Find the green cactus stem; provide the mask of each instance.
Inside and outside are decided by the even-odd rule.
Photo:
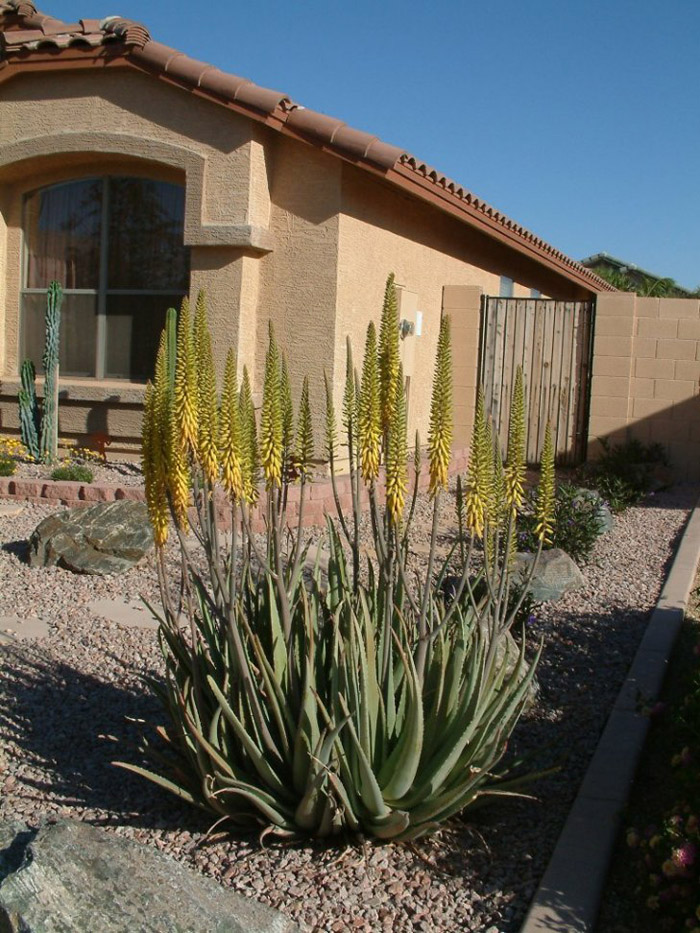
[[[20,374],[22,387],[18,395],[20,428],[22,441],[30,456],[37,461],[40,457],[40,447],[39,443],[40,421],[39,407],[35,389],[35,368],[31,360],[25,359],[22,364]]]
[[[60,284],[54,281],[50,283],[47,293],[46,332],[43,362],[45,376],[43,408],[41,426],[41,458],[46,462],[55,462],[58,454],[58,391],[59,371],[60,315],[63,294]]]

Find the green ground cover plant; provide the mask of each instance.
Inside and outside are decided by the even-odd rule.
[[[603,529],[603,521],[600,514],[599,501],[594,497],[586,494],[577,486],[567,483],[557,484],[554,506],[553,528],[550,547],[563,549],[576,563],[585,563],[589,558],[595,544]],[[535,551],[539,544],[537,532],[537,493],[530,492],[526,495],[524,507],[519,516],[518,527],[518,549],[522,551]]]
[[[91,484],[95,476],[90,468],[83,464],[75,462],[68,462],[52,470],[51,479],[57,481],[70,481]]]
[[[221,392],[217,391],[204,298],[199,297],[192,324],[188,304],[168,318],[159,349],[154,382],[146,387],[143,463],[147,500],[156,544],[163,610],[158,632],[167,670],[166,683],[154,683],[167,715],[156,740],[146,739],[142,749],[156,765],[119,762],[237,829],[259,828],[279,836],[361,834],[380,840],[407,840],[430,832],[470,805],[518,792],[524,776],[510,774],[502,762],[510,734],[529,699],[541,647],[527,653],[524,631],[519,645],[509,636],[520,606],[511,599],[510,569],[525,478],[523,376],[517,376],[505,464],[479,395],[468,475],[458,497],[459,538],[446,562],[435,557],[440,505],[447,487],[452,435],[452,383],[449,317],[440,322],[425,465],[419,437],[414,443],[412,489],[409,478],[405,383],[399,358],[399,322],[393,275],[387,283],[379,333],[369,324],[361,370],[356,370],[349,345],[340,428],[329,383],[325,393],[325,447],[338,513],[327,521],[326,544],[330,555],[325,579],[317,561],[307,582],[301,529],[315,455],[309,380],[299,385],[296,412],[286,362],[270,328],[260,413],[255,414],[247,369],[239,380],[235,353],[229,352]],[[424,574],[409,577],[407,562],[420,473],[427,468],[433,509],[431,546]],[[554,501],[554,461],[551,431],[547,429],[534,528],[541,546],[551,538]],[[163,549],[172,528],[180,544],[183,579],[170,580]],[[361,493],[368,497],[373,543],[368,557],[360,543]],[[349,474],[353,505],[341,509],[336,474],[342,456]],[[263,540],[251,533],[251,510],[257,505],[266,517]],[[206,570],[193,558],[186,537],[191,528],[204,550]],[[233,519],[230,540],[224,541],[217,516],[222,503]],[[295,482],[301,486],[297,518],[289,517],[289,491]],[[442,581],[455,567],[457,582],[449,601],[443,597]]]
[[[599,460],[587,467],[584,475],[588,484],[594,487],[608,504],[612,511],[618,513],[637,504],[656,487],[656,475],[660,468],[670,466],[666,450],[660,443],[646,445],[634,438],[622,444],[612,445],[606,440],[602,440],[603,454]]]

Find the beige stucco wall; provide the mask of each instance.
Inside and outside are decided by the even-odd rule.
[[[346,334],[351,337],[356,363],[360,366],[367,325],[370,319],[379,321],[386,278],[393,271],[397,284],[417,296],[417,308],[423,315],[422,336],[407,336],[403,342],[404,363],[410,346],[410,361],[409,437],[413,437],[417,427],[426,441],[434,360],[445,288],[467,287],[497,296],[501,275],[510,272],[495,248],[486,255],[484,243],[461,222],[346,165],[343,169],[342,212],[340,218],[337,323],[334,355],[336,371],[344,373]],[[473,301],[455,300],[456,291],[451,293],[445,311],[453,316],[453,329],[459,338],[455,346],[455,365],[462,374],[475,369],[479,324]],[[458,416],[464,415],[460,439],[470,421],[465,410],[473,407],[475,391],[471,375],[468,383],[455,384],[455,405]],[[339,404],[342,381],[336,378],[336,404]],[[529,296],[529,287],[523,289]]]
[[[700,480],[700,301],[696,299],[644,298],[631,294],[608,294],[598,296],[595,329],[589,434],[589,456],[595,457],[600,451],[600,438],[608,438],[615,444],[634,436],[646,444],[658,442],[667,447],[675,474],[679,479]]]
[[[228,343],[238,342],[240,363],[254,369],[255,333],[260,257],[270,248],[266,240],[270,208],[264,127],[135,72],[122,70],[89,74],[59,73],[21,77],[0,86],[0,340],[2,388],[1,430],[15,430],[17,418],[14,403],[20,359],[19,294],[21,285],[22,205],[24,195],[35,188],[90,174],[135,174],[186,184],[185,242],[191,246],[191,283],[193,296],[202,287],[208,295],[217,364],[222,365]],[[113,436],[123,449],[137,449],[140,432],[139,400],[143,390],[137,385],[115,381],[61,380],[60,433],[66,437],[81,437],[98,429]]]
[[[247,118],[133,70],[111,69],[104,71],[34,73],[0,84],[0,431],[17,429],[16,393],[20,351],[19,312],[22,243],[21,216],[24,194],[38,187],[90,174],[131,173],[183,183],[186,188],[185,241],[191,248],[191,291],[207,290],[215,358],[221,370],[229,345],[238,347],[239,373],[246,364],[259,402],[269,320],[287,356],[296,397],[304,374],[309,374],[316,407],[320,451],[324,370],[334,382],[336,406],[340,407],[345,367],[345,338],[349,335],[360,367],[367,323],[379,319],[386,276],[394,271],[405,314],[423,312],[423,333],[403,341],[403,357],[410,380],[409,425],[426,439],[434,355],[442,310],[452,314],[455,334],[455,402],[460,440],[468,435],[474,392],[480,293],[498,294],[501,274],[516,278],[515,295],[528,295],[532,286],[551,293],[552,274],[457,220],[328,153],[282,135]],[[125,382],[63,379],[61,384],[60,435],[82,440],[95,429],[114,438],[113,450],[138,451],[142,386]]]

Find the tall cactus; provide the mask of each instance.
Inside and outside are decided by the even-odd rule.
[[[35,460],[39,460],[41,455],[39,440],[41,422],[38,402],[35,389],[35,367],[31,360],[27,359],[22,362],[20,374],[22,387],[18,395],[20,428],[22,441],[30,456]]]
[[[59,368],[60,316],[63,294],[60,284],[54,281],[50,283],[47,291],[46,328],[43,362],[45,376],[43,404],[40,411],[35,388],[35,366],[30,360],[24,360],[21,367],[21,389],[18,396],[20,425],[22,440],[30,455],[36,460],[53,462],[57,459],[58,447],[58,390]]]
[[[47,293],[46,328],[45,345],[43,360],[45,377],[43,410],[41,428],[41,457],[48,462],[53,462],[57,459],[58,447],[58,400],[59,354],[61,307],[63,296],[60,284],[54,281],[50,283]]]

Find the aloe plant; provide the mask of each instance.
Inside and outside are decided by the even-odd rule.
[[[329,516],[325,535],[330,559],[325,580],[317,562],[308,580],[300,531],[314,454],[309,386],[302,383],[293,444],[284,363],[270,330],[259,428],[255,420],[246,372],[238,389],[234,356],[229,356],[221,398],[216,399],[202,298],[194,331],[181,321],[175,354],[164,332],[153,385],[148,385],[144,419],[144,466],[148,504],[157,544],[162,600],[159,635],[166,668],[166,682],[154,684],[168,715],[156,742],[144,738],[144,749],[157,766],[118,762],[242,830],[257,826],[279,835],[329,835],[348,830],[381,839],[406,840],[432,831],[449,817],[481,799],[514,792],[517,785],[500,765],[510,733],[529,699],[539,651],[531,657],[509,637],[519,605],[511,596],[510,566],[524,450],[522,425],[513,431],[505,469],[481,405],[475,426],[470,470],[458,501],[460,536],[446,561],[436,559],[438,516],[446,488],[452,431],[449,321],[441,322],[427,453],[433,511],[432,542],[426,570],[420,579],[409,578],[407,560],[421,464],[420,443],[415,442],[413,490],[408,489],[405,401],[391,280],[387,285],[379,346],[370,325],[361,379],[349,357],[342,418],[353,493],[353,508],[345,515],[337,495],[338,429],[330,388],[326,392],[326,446],[338,506],[337,525]],[[266,539],[262,542],[252,534],[250,519],[258,463],[265,483]],[[168,578],[163,547],[173,527],[180,543],[184,575],[179,589]],[[363,481],[369,494],[374,546],[369,556],[359,551],[360,494]],[[229,542],[219,533],[215,505],[217,491],[228,497],[233,523]],[[296,530],[289,529],[286,494],[292,481],[302,484]],[[205,552],[206,571],[189,549],[190,524]],[[458,577],[451,601],[443,597],[442,583],[448,571]],[[548,534],[547,489],[541,497],[540,537]],[[385,469],[388,506],[382,504],[379,488],[380,466]],[[181,508],[183,475],[194,509]],[[191,369],[199,375],[199,386],[187,378]]]

